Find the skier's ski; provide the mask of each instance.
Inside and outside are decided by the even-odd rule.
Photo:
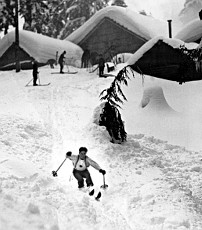
[[[53,72],[50,74],[62,74],[60,75],[67,74],[75,74],[79,72],[77,71],[71,71],[73,72],[70,71],[68,72],[61,73],[59,72]]]
[[[95,72],[98,68],[98,65],[96,68],[88,72],[91,73]]]
[[[95,191],[93,188],[89,193],[89,190],[78,189],[81,191],[85,193],[88,193],[89,196],[94,197],[96,201],[99,201],[101,197],[101,195],[102,195],[100,191],[96,194],[98,195],[94,195]]]
[[[100,201],[99,200],[101,197],[101,193],[100,190],[96,196],[94,196],[96,201]],[[89,191],[89,195],[92,196],[94,195],[94,188],[90,193]]]
[[[111,77],[115,77],[116,75],[108,73],[104,73],[106,74],[102,74],[100,77],[105,77],[103,78]]]
[[[38,86],[47,86],[51,84],[50,82],[46,84],[40,84],[33,86],[33,85],[25,85],[25,87],[29,87],[34,86],[33,87]]]
[[[46,84],[40,84],[36,86],[47,86],[51,84],[50,82]]]
[[[95,198],[96,201],[99,201],[101,197],[101,193],[100,190]]]

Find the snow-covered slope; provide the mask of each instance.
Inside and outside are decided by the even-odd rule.
[[[112,144],[105,128],[94,124],[98,118],[99,96],[100,92],[111,84],[113,78],[100,78],[94,73],[89,73],[84,69],[78,69],[78,74],[50,74],[55,71],[47,67],[39,68],[39,75],[41,83],[51,82],[50,86],[40,87],[25,86],[32,76],[32,70],[22,71],[16,75],[15,71],[0,72],[0,145],[1,149],[0,164],[0,228],[8,230],[18,229],[23,230],[87,230],[114,230],[168,230],[172,229],[181,230],[202,230],[202,216],[201,177],[202,167],[201,163],[202,155],[201,131],[202,127],[201,110],[201,82],[194,82],[181,85],[171,82],[146,76],[143,85],[141,77],[137,74],[129,82],[128,87],[122,87],[128,100],[122,107],[120,111],[125,122],[128,139],[123,145]],[[76,155],[80,146],[85,146],[89,149],[88,155],[107,171],[105,179],[109,187],[102,194],[101,201],[97,202],[86,194],[77,190],[77,184],[72,175],[72,163],[67,160],[58,172],[58,177],[52,177],[52,170],[56,170],[65,158],[65,154],[69,149]],[[102,175],[94,169],[89,168],[97,191],[103,183]],[[69,65],[70,71],[75,69]],[[178,123],[181,119],[186,122]]]

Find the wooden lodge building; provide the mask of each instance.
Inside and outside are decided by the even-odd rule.
[[[145,16],[130,10],[129,8],[120,7],[116,6],[109,6],[99,11],[94,15],[79,28],[67,37],[66,40],[70,41],[80,46],[83,50],[87,49],[90,51],[92,64],[95,64],[100,54],[102,55],[106,61],[110,61],[112,57],[120,53],[133,53],[137,51],[140,47],[152,38],[158,36],[164,36],[168,37],[168,27],[167,22],[163,22],[153,18],[150,16]]]
[[[50,64],[56,61],[56,54],[58,51],[58,57],[65,49],[68,54],[68,58],[66,60],[66,64],[75,66],[80,67],[80,62],[83,51],[80,47],[75,44],[68,41],[61,40],[52,38],[47,36],[29,31],[23,30],[19,30],[19,43],[18,56],[20,64],[21,69],[32,69],[32,61],[35,60],[38,62],[39,66]],[[3,37],[0,41],[0,70],[11,70],[16,68],[16,56],[15,35],[15,31],[11,31]]]
[[[177,39],[172,39],[160,37],[155,37],[157,38],[152,39],[146,43],[129,59],[128,64],[132,69],[141,74],[145,75],[149,75],[155,77],[178,82],[181,84],[185,82],[197,80],[202,80],[202,60],[194,60],[181,49],[182,45],[186,47],[186,53],[188,49],[189,53],[192,53],[198,50],[200,46],[196,43],[189,44]]]

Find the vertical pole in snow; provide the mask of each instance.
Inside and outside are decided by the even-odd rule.
[[[19,28],[18,13],[18,6],[19,2],[18,1],[20,0],[15,0],[15,54],[16,68],[16,72],[20,72],[20,68],[19,55]]]
[[[168,21],[169,33],[169,38],[172,38],[172,29],[171,24],[172,20],[166,20]]]
[[[97,0],[94,2],[94,13],[96,13],[97,9]]]

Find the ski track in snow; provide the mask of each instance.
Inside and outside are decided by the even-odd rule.
[[[158,230],[173,229],[184,230],[188,229],[197,230],[202,229],[202,200],[201,189],[202,179],[200,175],[201,169],[201,152],[191,152],[180,146],[171,145],[166,142],[144,134],[128,135],[128,141],[122,145],[111,144],[105,128],[92,123],[93,111],[92,109],[99,105],[99,94],[103,88],[109,85],[112,79],[101,79],[89,76],[85,70],[78,70],[83,72],[83,81],[78,81],[79,76],[68,76],[68,80],[63,76],[52,76],[51,85],[45,88],[24,88],[24,83],[30,79],[29,71],[24,71],[21,78],[11,77],[8,88],[4,88],[7,82],[5,74],[2,78],[0,94],[1,98],[0,105],[5,108],[0,114],[1,123],[0,136],[1,155],[0,162],[1,171],[0,182],[0,225],[5,229],[22,229],[73,230],[93,229],[142,230]],[[97,202],[91,197],[77,190],[75,181],[69,180],[72,169],[71,163],[67,163],[59,172],[57,178],[52,178],[51,171],[56,169],[63,160],[66,151],[72,150],[76,153],[82,144],[88,147],[90,156],[106,169],[106,182],[110,187],[102,192],[101,202]],[[99,187],[102,183],[102,176],[92,168],[93,180],[97,182]],[[44,68],[40,72],[46,74],[51,70]],[[44,79],[49,81],[50,75]],[[15,91],[10,90],[15,85]],[[14,111],[17,116],[12,116]],[[22,106],[27,109],[23,111]]]

